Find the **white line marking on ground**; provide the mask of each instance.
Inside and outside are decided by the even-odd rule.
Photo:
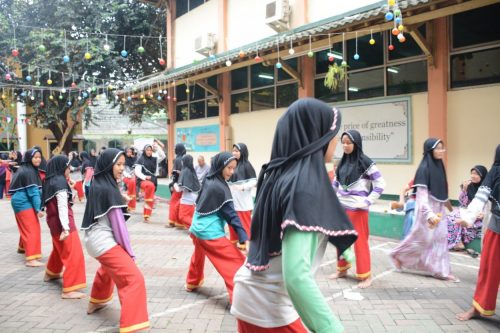
[[[184,305],[179,307],[167,309],[166,311],[161,312],[153,314],[149,317],[152,318],[161,317],[167,314],[173,313],[192,308],[193,307],[204,304],[212,300],[215,300],[224,298],[228,296],[228,293],[224,293],[219,295],[209,297],[209,298],[203,300],[199,300],[193,303]]]
[[[370,250],[378,249],[385,246],[385,245],[389,243],[390,242],[386,242],[381,244],[380,244],[370,247]],[[320,267],[324,267],[332,264],[337,262],[336,258],[335,260],[328,261],[320,265]]]

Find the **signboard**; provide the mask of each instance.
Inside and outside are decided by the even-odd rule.
[[[369,101],[365,102],[340,104],[335,106],[342,112],[342,125],[340,133],[352,129],[358,130],[361,134],[363,139],[363,150],[369,157],[378,162],[395,163],[412,163],[412,148],[411,101],[410,97],[395,98]],[[340,158],[343,153],[342,146],[339,142],[334,156]]]
[[[181,128],[176,128],[176,143],[183,143],[188,151],[205,152],[220,152],[220,129],[219,125],[208,125],[206,126],[200,126]]]

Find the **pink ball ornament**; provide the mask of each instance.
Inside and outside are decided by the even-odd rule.
[[[160,65],[163,66],[165,66],[166,62],[163,58],[159,58],[158,60]]]
[[[12,52],[12,56],[14,57],[18,57],[19,55],[20,54],[18,49],[13,49]]]

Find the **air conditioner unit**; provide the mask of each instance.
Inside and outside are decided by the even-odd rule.
[[[291,8],[288,0],[274,0],[266,2],[266,8],[265,23],[277,32],[281,32],[289,30],[289,22],[290,18]]]
[[[212,52],[215,50],[216,42],[216,38],[215,34],[211,33],[205,33],[195,38],[195,43],[194,48],[196,52],[201,54],[207,56]]]

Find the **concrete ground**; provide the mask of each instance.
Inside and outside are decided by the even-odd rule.
[[[326,279],[335,269],[335,250],[329,245],[324,263],[317,276],[317,280],[334,313],[339,316],[348,332],[500,332],[500,317],[462,322],[455,319],[455,314],[470,307],[478,270],[479,260],[462,254],[451,253],[453,273],[461,279],[460,283],[445,282],[419,275],[395,272],[387,259],[387,252],[397,244],[392,240],[372,237],[371,242],[372,266],[375,277],[372,287],[366,290],[356,289],[356,281],[349,279],[334,281]],[[141,214],[134,215],[128,225],[138,264],[146,279],[148,298],[148,308],[152,325],[151,332],[236,332],[236,320],[229,314],[227,296],[223,282],[207,259],[205,270],[205,285],[197,292],[189,293],[184,291],[183,286],[193,246],[186,231],[165,228],[168,212],[168,205],[162,201],[154,211],[151,224],[142,223]],[[44,268],[28,268],[24,266],[24,257],[16,252],[19,234],[9,201],[0,200],[0,324],[0,332],[117,332],[120,310],[117,294],[107,308],[92,315],[86,315],[87,300],[64,300],[60,298],[61,286],[59,281],[47,283],[43,282]],[[97,261],[86,254],[87,285],[86,294],[90,292],[94,274],[98,266]],[[43,262],[47,260],[51,250],[50,235],[44,219],[42,225]],[[78,227],[83,216],[84,204],[76,202],[74,209]],[[139,202],[138,211],[143,206]]]

